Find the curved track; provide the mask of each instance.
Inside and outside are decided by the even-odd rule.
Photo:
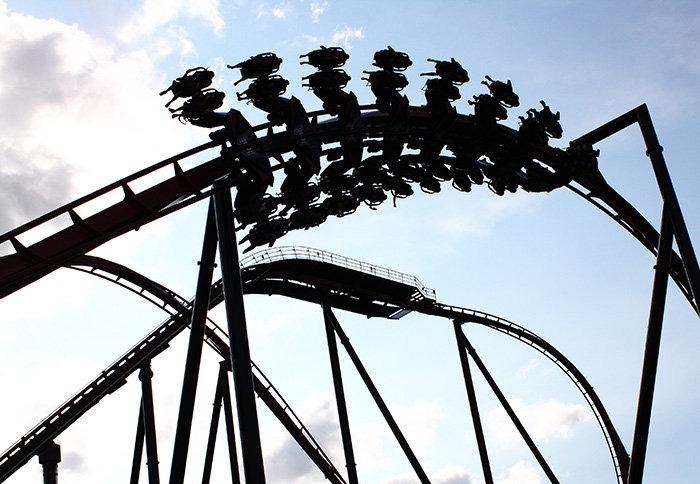
[[[438,75],[440,61],[436,61],[436,78],[426,83],[426,106],[411,106],[399,88],[380,85],[390,77],[406,81],[401,66],[385,67],[375,58],[375,65],[383,70],[367,73],[377,104],[360,106],[355,96],[334,88],[314,86],[311,80],[330,81],[322,71],[308,77],[312,91],[324,101],[324,110],[307,114],[299,100],[265,95],[263,91],[282,79],[276,76],[257,78],[240,98],[269,113],[270,122],[252,128],[240,112],[185,114],[184,106],[172,112],[202,127],[224,128],[209,134],[212,141],[155,164],[25,224],[0,237],[0,298],[12,293],[63,266],[81,267],[116,282],[129,280],[134,291],[160,305],[171,317],[0,457],[0,481],[4,479],[105,395],[119,388],[131,372],[163,350],[169,341],[187,326],[191,304],[163,286],[118,265],[86,256],[89,251],[112,239],[222,191],[237,187],[236,216],[242,229],[248,225],[248,249],[273,243],[289,231],[319,225],[330,215],[348,216],[363,202],[376,208],[390,191],[396,200],[412,194],[408,181],[431,193],[440,191],[440,183],[452,179],[452,186],[467,193],[472,184],[486,183],[498,194],[519,189],[537,193],[566,186],[615,220],[653,254],[664,253],[661,233],[604,180],[592,144],[637,121],[640,125],[671,222],[681,255],[671,251],[669,273],[697,314],[700,272],[668,174],[659,168],[660,147],[656,138],[644,105],[574,141],[566,151],[548,146],[548,138],[562,136],[558,118],[543,102],[541,111],[529,110],[518,131],[496,122],[507,117],[505,108],[519,105],[498,99],[492,83],[488,94],[474,97],[474,114],[459,114],[450,103],[461,96],[453,91],[462,81]],[[567,374],[587,400],[604,432],[621,483],[627,479],[628,456],[595,392],[572,363],[536,334],[507,321],[476,311],[440,304],[429,290],[411,279],[361,269],[311,256],[271,259],[273,252],[267,252],[268,259],[242,266],[246,292],[284,295],[308,301],[321,302],[320,288],[330,306],[374,316],[401,317],[405,312],[414,311],[488,326],[521,340],[547,356]],[[342,483],[342,477],[260,371],[254,369],[256,391],[330,480]],[[226,333],[211,324],[206,331],[207,342],[223,355],[227,354]],[[267,195],[274,173],[286,175],[279,197]],[[354,169],[351,189],[339,188],[349,168]],[[221,302],[221,283],[216,283],[211,304]],[[390,55],[407,62],[409,56],[391,51]],[[322,188],[324,174],[333,179],[329,187]],[[545,130],[545,121],[555,119],[555,126]],[[399,170],[420,168],[418,175]],[[326,197],[320,203],[315,189]]]
[[[454,320],[463,323],[476,323],[495,329],[530,346],[549,358],[572,380],[591,408],[598,421],[610,450],[618,477],[623,483],[627,473],[628,455],[601,401],[590,384],[579,370],[553,346],[534,333],[514,323],[483,312],[439,303],[435,299],[434,292],[424,286],[414,277],[315,249],[289,247],[265,251],[254,254],[242,262],[245,293],[277,294],[318,303],[327,295],[333,306],[369,316],[388,317],[402,311],[413,311]],[[121,265],[95,257],[85,256],[76,260],[70,267],[104,278],[144,297],[170,314],[169,318],[30,431],[0,456],[0,482],[4,480],[101,400],[104,396],[117,390],[125,383],[128,376],[168,347],[168,343],[187,326],[192,308],[191,303],[159,284]],[[294,438],[331,482],[346,482],[305,427],[258,367],[253,363],[253,375],[257,394],[285,426]],[[210,320],[206,329],[206,342],[225,359],[228,354],[227,334]],[[222,301],[222,283],[218,281],[212,285],[210,304],[212,308]]]
[[[27,285],[81,255],[120,235],[210,196],[218,191],[237,185],[243,165],[225,156],[218,156],[184,171],[179,163],[184,159],[223,145],[210,142],[156,164],[55,210],[0,236],[0,247],[11,253],[0,258],[0,298]],[[569,187],[621,225],[651,252],[655,254],[660,233],[630,204],[609,185],[596,167],[577,175]],[[287,132],[270,133],[274,127],[267,123],[253,128],[256,133],[269,133],[254,142],[233,146],[240,152],[255,143],[272,160],[282,159],[294,151],[293,141]],[[418,143],[429,138],[434,129],[433,121],[424,107],[413,107],[409,109],[405,134],[402,141],[408,144]],[[323,111],[309,113],[309,117],[316,121],[313,135],[323,145],[337,144],[347,135],[339,119]],[[392,121],[389,114],[376,111],[373,106],[362,106],[362,135],[365,140],[379,139],[391,133]],[[672,259],[671,276],[696,312],[698,307],[680,257],[675,252]],[[459,142],[461,128],[474,125],[470,115],[455,115],[450,142]],[[167,179],[135,193],[129,185],[143,185],[148,176],[158,172]],[[499,136],[505,139],[516,139],[517,132],[504,126],[499,126]],[[538,157],[545,162],[553,163],[554,153],[551,149],[542,149]],[[106,204],[106,208],[93,213],[92,207]],[[283,164],[278,162],[272,166],[273,172],[281,169]],[[36,233],[49,235],[33,241]],[[115,196],[123,199],[114,204]]]

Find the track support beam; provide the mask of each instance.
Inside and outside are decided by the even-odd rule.
[[[417,475],[422,484],[430,484],[430,480],[420,464],[386,405],[357,354],[351,344],[330,307],[324,305],[324,315],[327,321],[331,323],[341,342],[345,348],[378,407],[381,412],[399,444]]]
[[[153,397],[151,380],[153,375],[150,365],[150,360],[142,366],[139,374],[139,378],[142,383],[142,405],[145,435],[148,474],[149,478],[149,484],[159,484],[160,482],[158,466],[159,464],[158,458]]]
[[[457,331],[458,339],[467,350],[501,404],[521,435],[530,450],[533,454],[552,484],[559,484],[558,480],[541,453],[515,413],[502,392],[467,338],[463,331]]]
[[[337,405],[342,440],[345,457],[348,479],[350,484],[358,484],[358,479],[351,436],[350,432],[349,421],[345,396],[335,333],[332,322],[328,313],[331,310],[325,297],[322,302],[327,339]]]
[[[492,484],[494,483],[482,426],[474,387],[465,346],[461,343],[459,335],[462,331],[461,327],[461,323],[455,320],[453,323],[457,342],[458,349],[466,387],[471,414],[485,482],[487,484]]]
[[[130,480],[130,484],[138,484],[140,475],[140,471],[143,453],[143,449],[145,436],[145,431],[143,409],[143,404],[141,403],[139,410],[139,412],[135,442],[134,450],[134,454],[132,462],[132,468]]]
[[[218,237],[225,306],[230,340],[231,364],[235,389],[241,439],[241,449],[246,483],[255,484],[265,484],[265,478],[252,373],[241,277],[235,230],[233,220],[233,207],[230,189],[219,191],[213,196]]]
[[[228,372],[226,362],[222,361],[220,365],[216,388],[211,421],[203,474],[202,484],[209,484],[211,476],[211,471],[213,464],[215,445],[222,404],[224,405],[225,417],[229,447],[229,453],[231,468],[232,480],[232,484],[240,484],[240,479],[237,459],[235,439],[235,430],[233,424],[232,407],[230,397],[230,389],[228,383]]]
[[[39,461],[43,468],[43,480],[44,484],[57,484],[58,478],[58,464],[61,460],[61,455],[60,446],[53,441],[38,454]]]
[[[645,346],[638,404],[630,461],[628,484],[641,484],[642,479],[650,425],[652,405],[660,348],[662,327],[672,252],[673,230],[669,214],[664,207],[661,226],[658,252],[652,293],[650,313]]]
[[[664,210],[668,210],[668,215],[672,221],[673,231],[689,284],[689,289],[692,295],[695,310],[700,316],[700,305],[698,299],[700,295],[700,269],[673,185],[662,153],[663,149],[660,145],[646,104],[642,104],[636,108],[601,126],[571,142],[571,144],[594,144],[630,126],[636,122],[639,126],[647,149],[646,153],[651,162],[664,204]]]
[[[215,214],[212,200],[210,201],[207,218],[199,270],[195,299],[191,317],[190,336],[186,360],[180,404],[174,444],[173,456],[170,475],[170,484],[182,484],[184,480],[194,409],[206,322],[211,284],[215,265],[217,240]]]

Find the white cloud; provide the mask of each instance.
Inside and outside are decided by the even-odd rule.
[[[125,26],[120,33],[120,38],[126,42],[134,41],[180,18],[187,18],[203,20],[211,25],[217,35],[221,34],[225,26],[225,22],[219,10],[220,0],[146,0],[140,9]]]
[[[261,439],[266,463],[266,476],[270,482],[295,483],[315,482],[314,478],[323,483],[323,476],[306,454],[281,426],[276,425],[262,429],[262,435]],[[313,391],[299,408],[295,408],[295,412],[335,465],[341,470],[344,459],[340,442],[340,435],[333,391],[329,390],[321,393]]]
[[[312,1],[310,4],[311,13],[311,17],[313,22],[318,22],[321,16],[329,5],[327,1]]]
[[[463,467],[456,465],[448,465],[440,471],[436,473],[428,473],[431,483],[438,484],[471,484],[476,483],[471,476]],[[387,477],[381,480],[381,484],[419,484],[420,482],[415,473],[408,472],[399,475]]]
[[[319,476],[319,472],[285,430],[276,425],[263,429],[263,450],[267,464],[265,468],[271,482],[296,483],[309,482]],[[294,410],[337,467],[342,468],[344,460],[334,393],[331,389],[324,392],[312,392],[302,405]],[[404,407],[392,407],[392,413],[413,450],[418,454],[424,453],[430,445],[435,435],[436,424],[443,416],[441,405],[420,399],[410,406]],[[385,442],[394,438],[387,425],[383,420],[356,425],[351,421],[351,430],[356,462],[359,471],[364,473],[387,467],[391,463],[384,451]],[[448,484],[471,481],[457,480],[455,476],[469,475],[462,469],[457,467],[447,467],[437,474],[434,482]],[[386,480],[387,483],[398,484],[400,476]]]
[[[534,441],[539,442],[548,442],[551,438],[566,439],[573,435],[574,427],[580,422],[590,420],[591,415],[585,406],[577,404],[566,404],[552,399],[545,403],[529,404],[520,399],[514,399],[509,402],[514,411]],[[484,419],[484,424],[489,433],[504,446],[520,440],[521,436],[504,410],[499,406],[488,413]]]
[[[539,375],[544,375],[550,373],[550,368],[544,366],[540,360],[534,359],[525,365],[519,368],[516,372],[516,376],[522,379],[527,378],[528,374],[536,370]]]
[[[364,33],[362,28],[353,28],[346,26],[336,28],[332,36],[332,45],[341,45],[347,49],[351,49],[352,47],[351,41],[364,38]]]
[[[355,452],[357,465],[365,472],[367,472],[387,467],[391,462],[385,453],[384,446],[384,442],[387,437],[393,437],[385,421],[377,422],[364,423],[359,425],[352,425],[351,430],[353,437],[353,445]]]
[[[283,19],[286,18],[288,12],[289,12],[291,8],[290,6],[287,6],[283,7],[276,7],[272,9],[272,15],[279,19]]]
[[[285,19],[292,10],[293,8],[292,4],[287,2],[288,3],[279,3],[270,8],[268,5],[262,4],[258,5],[257,10],[257,19],[268,15],[271,15],[278,19]]]
[[[496,196],[487,189],[475,189],[469,194],[472,204],[479,210],[464,210],[462,205],[456,204],[447,206],[444,217],[440,219],[438,226],[441,231],[452,236],[476,235],[481,236],[489,235],[500,222],[513,216],[532,213],[541,203],[540,199],[522,191],[514,194],[509,193],[500,197]]]
[[[496,484],[541,484],[543,481],[541,471],[528,462],[520,461],[509,470],[507,477],[503,476],[496,479]]]
[[[411,407],[397,406],[392,406],[391,411],[405,437],[413,451],[418,455],[424,455],[430,446],[435,436],[437,426],[437,422],[443,418],[443,412],[439,403],[435,402],[428,402],[422,399],[418,399]]]
[[[0,204],[0,230],[4,231],[103,185],[173,154],[191,143],[189,134],[182,135],[184,128],[172,120],[158,95],[163,83],[153,61],[144,50],[120,52],[114,45],[98,40],[76,27],[53,20],[43,20],[18,14],[0,15],[0,68],[4,73],[0,86],[0,106],[3,112],[0,122],[0,185],[5,196]]]

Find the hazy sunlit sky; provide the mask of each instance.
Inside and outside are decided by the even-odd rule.
[[[343,47],[351,56],[345,67],[361,105],[375,101],[361,71],[372,70],[373,52],[390,46],[411,56],[406,95],[414,105],[424,104],[422,72],[433,70],[428,58],[458,60],[471,74],[455,105],[460,113],[473,112],[466,100],[485,91],[484,76],[511,82],[522,103],[504,123],[517,129],[518,117],[544,100],[561,115],[564,137],[551,143],[559,147],[645,102],[649,107],[692,239],[700,243],[699,147],[700,69],[700,5],[694,1],[428,1],[70,0],[0,0],[0,231],[4,232],[126,175],[208,140],[206,130],[172,120],[159,93],[188,68],[202,66],[215,70],[215,88],[228,93],[225,108],[236,107],[253,125],[265,122],[264,113],[236,99],[238,73],[225,68],[261,52],[275,52],[284,60],[279,73],[291,82],[285,96],[298,96],[308,111],[320,109],[320,101],[300,83],[314,69],[299,65],[299,56],[324,45]],[[489,312],[525,326],[556,346],[585,374],[600,396],[630,451],[655,258],[611,219],[566,188],[548,194],[508,193],[500,198],[483,185],[463,194],[445,185],[441,194],[418,194],[371,210],[364,205],[353,215],[286,236],[276,244],[315,247],[414,275],[436,292],[439,301]],[[157,308],[110,283],[64,268],[0,302],[0,448],[9,446],[165,318]],[[434,484],[483,483],[451,321],[411,314],[395,322],[336,313]],[[469,325],[465,329],[562,483],[615,482],[615,472],[602,434],[583,397],[557,367],[532,349],[494,331]],[[340,469],[344,469],[321,308],[279,297],[246,297],[252,357],[313,432]],[[700,473],[698,434],[700,321],[674,284],[669,293],[644,482],[693,482]],[[58,472],[63,483],[125,482],[129,477],[140,395],[136,374],[128,385],[109,396],[58,438],[64,456]],[[189,298],[194,294],[207,206],[202,202],[103,245],[92,253],[123,263]],[[418,482],[347,358],[342,360],[361,483],[410,484]],[[608,182],[658,227],[662,204],[638,128],[634,126],[600,143],[600,167]],[[474,375],[494,474],[498,484],[547,482],[480,376]],[[184,335],[153,363],[161,479],[168,477],[187,341]],[[324,481],[258,399],[267,478],[270,483],[320,483]],[[216,355],[206,349],[202,367],[187,482],[200,480],[218,364]],[[7,483],[41,482],[41,468],[34,458]],[[214,466],[214,479],[225,480],[229,465],[221,453]],[[225,314],[219,309],[212,316],[225,325]]]

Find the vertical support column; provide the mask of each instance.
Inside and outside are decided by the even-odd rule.
[[[135,440],[134,453],[132,464],[132,469],[131,473],[130,484],[138,484],[139,480],[141,463],[142,459],[145,434],[144,418],[143,413],[143,401],[141,401],[139,412],[136,436]]]
[[[504,409],[509,416],[524,440],[530,450],[533,454],[552,484],[559,484],[558,480],[528,433],[510,405],[502,392],[463,332],[459,331],[457,335],[459,340],[465,347],[484,377],[488,383]]]
[[[170,484],[182,484],[184,480],[193,416],[202,351],[211,286],[215,264],[217,241],[215,216],[213,202],[210,201],[205,231],[194,305],[191,318],[189,345],[186,360],[180,404],[174,444],[173,456],[170,474]]]
[[[662,153],[663,149],[659,143],[647,106],[642,104],[637,110],[637,118],[647,149],[647,155],[650,159],[664,204],[664,211],[670,220],[689,284],[689,288],[696,306],[696,312],[700,313],[700,305],[698,299],[700,295],[700,269],[672,182]]]
[[[335,391],[341,434],[345,456],[348,479],[350,484],[358,484],[358,479],[350,431],[349,422],[338,353],[335,331],[327,313],[328,302],[324,297],[322,302],[330,359]]]
[[[58,463],[61,461],[60,445],[59,445],[52,441],[48,446],[43,449],[38,455],[39,461],[43,468],[43,480],[44,484],[57,484]]]
[[[217,384],[215,392],[212,415],[204,466],[202,484],[209,484],[211,476],[211,471],[213,463],[214,453],[222,400],[222,391],[220,378],[220,374],[217,378]]]
[[[230,339],[231,359],[238,415],[244,471],[247,484],[264,484],[265,478],[254,389],[250,359],[250,354],[243,297],[243,292],[235,231],[233,223],[233,208],[230,190],[226,189],[213,196],[215,208],[224,297]]]
[[[205,460],[203,475],[202,484],[209,484],[213,462],[215,446],[222,404],[224,402],[228,442],[232,476],[232,484],[240,484],[239,473],[236,450],[230,394],[228,382],[228,372],[226,362],[222,360],[218,375],[209,436]]]
[[[221,365],[226,370],[219,374],[220,381],[222,386],[222,397],[227,434],[227,438],[229,453],[229,461],[232,474],[232,484],[240,484],[240,475],[238,463],[236,442],[235,437],[235,431],[231,395],[228,377],[228,362],[222,362]]]
[[[422,484],[431,484],[426,474],[409,445],[373,382],[350,342],[332,311],[328,306],[324,306],[324,313],[328,321],[331,323],[341,342],[346,349],[357,370],[379,409],[393,433],[396,439],[417,475]]]
[[[630,461],[628,484],[641,484],[642,480],[650,423],[653,396],[658,363],[663,319],[672,251],[673,233],[673,228],[667,206],[664,206],[655,271],[648,328],[646,340],[638,405]]]
[[[468,357],[464,345],[461,344],[459,336],[461,332],[461,323],[454,321],[454,327],[460,359],[462,367],[474,429],[484,477],[486,484],[494,484],[482,426],[472,379],[470,370]]]
[[[149,484],[159,484],[158,460],[156,434],[154,410],[153,397],[151,380],[153,373],[150,366],[150,360],[142,366],[139,374],[139,378],[142,383],[142,403],[144,422],[148,474],[149,478]]]

